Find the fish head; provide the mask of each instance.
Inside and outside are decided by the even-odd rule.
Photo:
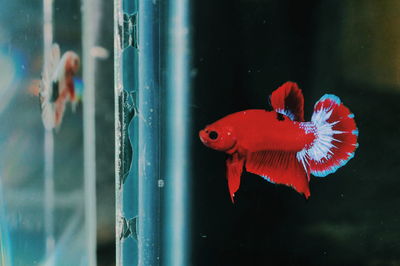
[[[66,58],[66,61],[65,66],[66,70],[74,75],[78,72],[80,65],[80,59],[78,55],[75,52],[71,51],[67,51],[65,54]]]
[[[200,139],[204,145],[215,150],[226,152],[230,154],[234,152],[236,147],[237,140],[235,136],[233,128],[228,126],[220,125],[216,123],[206,127],[206,128],[200,131],[199,134]]]

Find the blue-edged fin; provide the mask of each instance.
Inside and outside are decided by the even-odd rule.
[[[284,115],[288,117],[294,121],[300,121],[300,122],[304,121],[304,98],[302,92],[296,83],[288,81],[274,91],[270,97],[270,102],[273,108],[276,112]]]
[[[302,194],[307,198],[310,196],[310,193],[307,173],[296,157],[296,153],[292,152],[268,151],[264,151],[258,152],[251,153],[247,156],[245,165],[246,171],[259,175],[271,183],[280,184],[292,187],[293,189]]]
[[[315,141],[313,142],[312,146],[299,152],[298,155],[299,160],[305,165],[309,165],[312,175],[319,177],[324,177],[334,172],[339,168],[345,165],[354,155],[355,150],[358,146],[357,142],[358,132],[354,118],[354,116],[346,106],[344,106],[339,97],[329,94],[325,94],[315,105],[311,121],[317,132]]]

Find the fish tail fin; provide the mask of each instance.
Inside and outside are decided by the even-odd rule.
[[[333,173],[339,168],[345,165],[354,155],[355,150],[358,146],[357,140],[358,134],[358,130],[354,119],[354,115],[341,101],[337,96],[329,94],[325,94],[315,105],[313,114],[311,119],[316,131],[316,137],[313,143],[310,147],[299,152],[296,156],[306,158],[311,174],[318,177],[324,177],[331,173]]]

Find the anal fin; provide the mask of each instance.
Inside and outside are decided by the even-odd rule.
[[[270,151],[264,151],[260,152],[255,152],[247,155],[245,168],[248,172],[262,176],[263,178],[272,183],[281,184],[292,187],[298,192],[302,194],[307,198],[311,195],[310,194],[308,179],[308,175],[303,166],[296,158],[296,153],[292,152]]]

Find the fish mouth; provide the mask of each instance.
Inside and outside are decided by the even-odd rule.
[[[208,144],[207,137],[207,132],[206,134],[205,130],[201,130],[199,133],[199,137],[202,143],[206,145]]]

